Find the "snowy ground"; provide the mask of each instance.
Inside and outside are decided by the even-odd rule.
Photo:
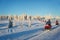
[[[60,24],[59,26],[54,25],[54,21],[52,24],[52,30],[50,31],[44,31],[45,22],[40,21],[36,20],[32,20],[31,22],[27,21],[16,21],[18,22],[14,21],[13,22],[13,28],[9,28],[8,29],[8,25],[9,21],[7,20],[3,21],[5,20],[1,21],[0,22],[0,40],[60,40],[60,30],[59,32],[60,28]],[[12,29],[12,31],[10,30]],[[8,31],[9,30],[11,31]]]

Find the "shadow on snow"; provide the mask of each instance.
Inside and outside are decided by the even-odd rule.
[[[9,34],[10,35],[5,35],[0,37],[0,40],[4,40],[16,38],[20,37],[24,35],[28,35],[32,33],[34,33],[40,30],[43,30],[43,28],[37,28],[39,29],[28,30],[30,31],[25,31],[17,33]]]
[[[1,25],[0,23],[0,27],[3,27],[9,24],[7,23],[2,23]]]

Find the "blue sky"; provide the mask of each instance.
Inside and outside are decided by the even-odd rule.
[[[58,0],[0,0],[0,15],[7,15],[11,14],[12,15],[20,15],[26,13],[24,14],[31,15],[39,15],[44,16],[50,14],[53,16],[60,16],[60,1]]]

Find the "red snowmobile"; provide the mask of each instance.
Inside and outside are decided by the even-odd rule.
[[[45,30],[46,29],[50,30],[51,29],[51,25],[50,24],[46,24],[45,26]]]
[[[51,23],[50,19],[46,22],[45,29],[46,29],[50,30],[52,26],[51,27]]]

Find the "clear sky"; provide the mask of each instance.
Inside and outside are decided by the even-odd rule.
[[[53,16],[60,16],[60,0],[0,0],[0,15],[7,15],[11,14],[12,15],[20,15],[26,13],[24,14],[31,15],[41,15],[42,16],[50,14]]]

